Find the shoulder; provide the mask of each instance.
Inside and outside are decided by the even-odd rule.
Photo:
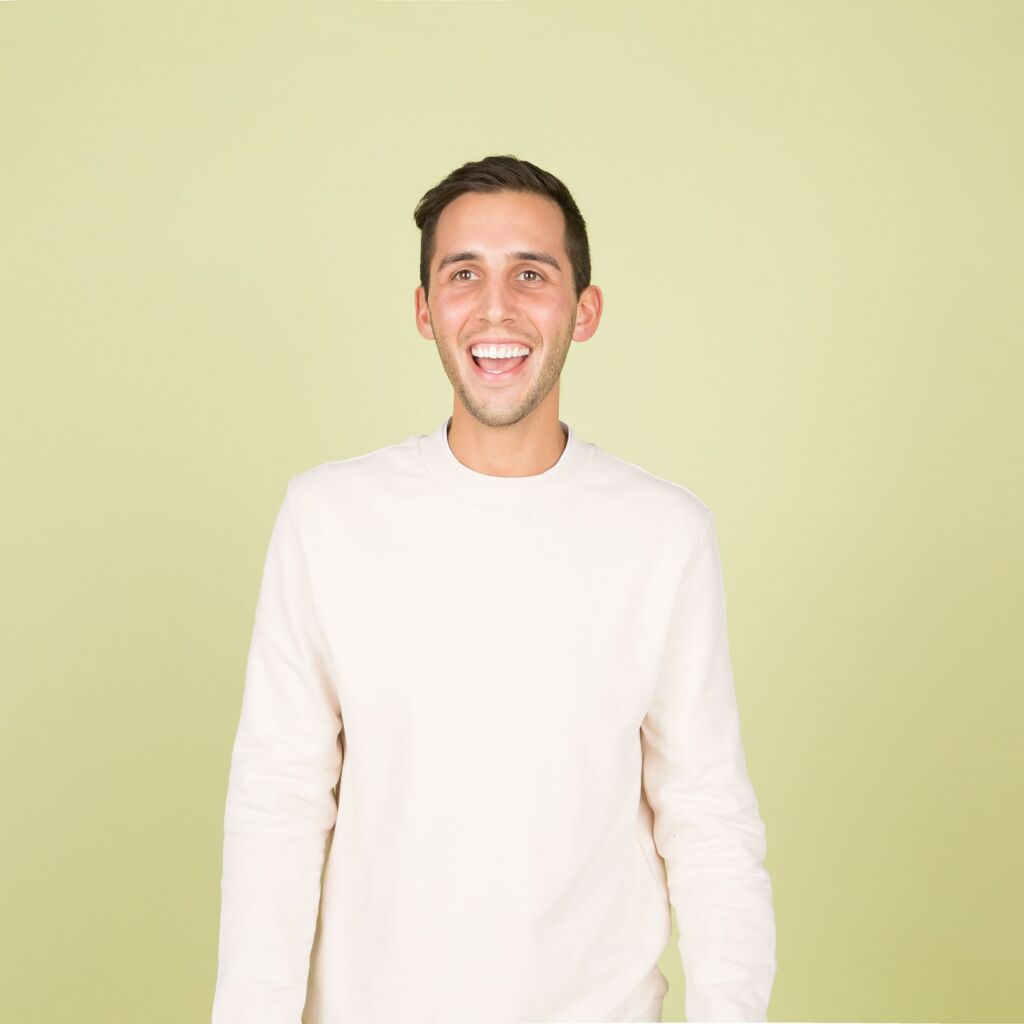
[[[317,517],[344,509],[366,507],[400,494],[403,480],[412,480],[417,476],[418,464],[417,439],[415,435],[402,441],[354,456],[321,462],[298,472],[289,478],[286,485],[287,499],[299,518]]]
[[[596,451],[591,483],[627,504],[632,512],[652,525],[662,524],[674,534],[695,537],[702,532],[711,514],[710,506],[689,487],[680,482],[660,476],[640,465],[629,461],[595,445]]]

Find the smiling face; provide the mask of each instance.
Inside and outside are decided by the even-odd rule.
[[[488,426],[506,426],[520,421],[550,397],[557,411],[558,382],[571,340],[586,341],[596,330],[601,310],[601,292],[591,285],[576,299],[572,270],[564,245],[564,217],[557,203],[543,195],[502,191],[497,193],[464,193],[444,207],[436,226],[434,252],[431,259],[429,301],[420,286],[415,295],[417,327],[423,337],[434,340],[445,370],[459,401],[476,420]],[[520,366],[500,374],[490,374],[474,360],[469,349],[480,343],[521,345],[531,350]]]

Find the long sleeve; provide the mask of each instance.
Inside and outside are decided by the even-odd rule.
[[[296,505],[300,496],[294,479],[289,480],[267,550],[248,657],[239,723],[232,751],[225,811],[218,969],[211,1024],[299,1024],[304,1007],[312,944],[319,908],[322,871],[327,840],[338,815],[334,789],[339,782],[342,758],[340,707],[328,674],[323,635],[315,617]]]
[[[671,903],[676,912],[681,955],[686,979],[686,1014],[688,1021],[764,1021],[776,969],[776,935],[771,881],[765,865],[765,830],[744,756],[728,643],[724,583],[713,513],[708,509],[702,532],[689,558],[676,592],[658,687],[641,727],[644,789],[653,810],[655,844],[665,862]]]

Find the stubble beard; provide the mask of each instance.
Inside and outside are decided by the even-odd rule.
[[[446,373],[461,403],[474,418],[486,426],[495,427],[507,426],[519,422],[541,404],[559,380],[567,355],[576,321],[575,310],[563,334],[552,341],[532,349],[529,359],[541,358],[539,375],[532,381],[526,392],[513,398],[503,397],[496,388],[488,400],[485,385],[475,385],[466,380],[471,371],[463,362],[465,357],[462,349],[450,343],[434,329],[435,344]]]

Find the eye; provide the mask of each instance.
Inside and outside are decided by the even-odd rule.
[[[460,279],[459,276],[460,274],[469,273],[473,272],[467,268],[463,268],[455,272],[452,276],[452,280]],[[461,280],[466,280],[465,278],[461,278]]]
[[[521,272],[527,274],[533,274],[537,280],[543,280],[543,276],[534,270],[527,269]]]

